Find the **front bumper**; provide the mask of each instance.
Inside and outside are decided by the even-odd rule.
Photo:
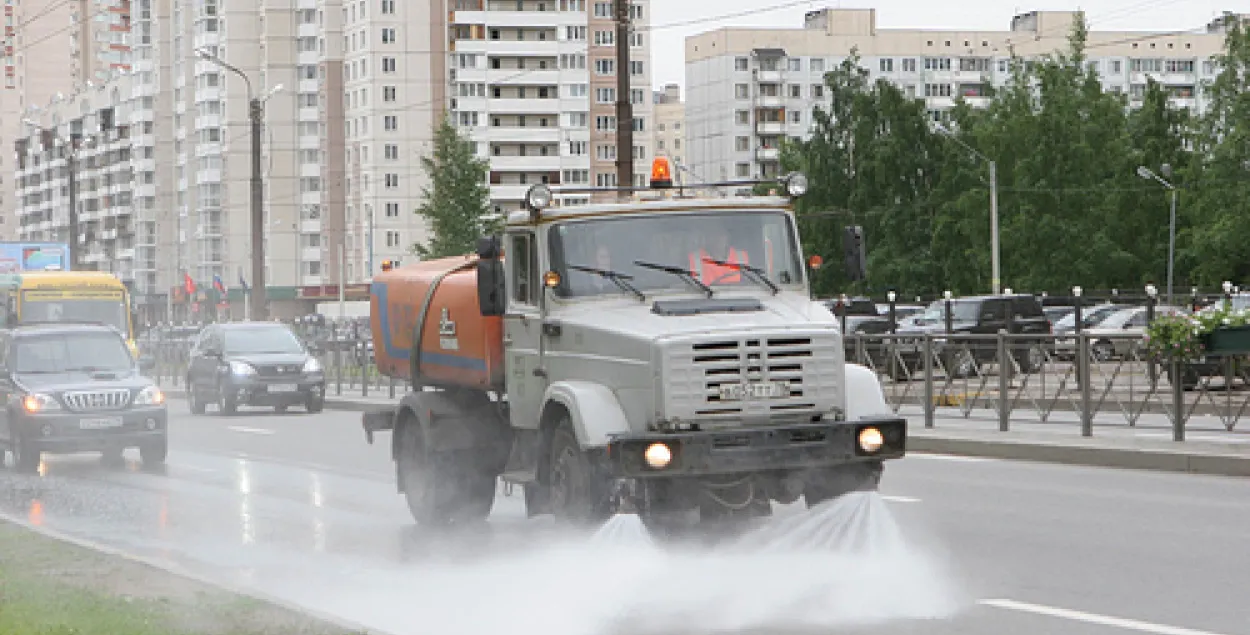
[[[11,419],[18,431],[32,448],[43,452],[58,453],[88,452],[139,447],[152,442],[158,442],[167,436],[168,410],[161,406],[117,411],[75,413],[63,412],[34,414],[10,413]]]
[[[278,378],[232,377],[223,384],[223,389],[233,396],[237,404],[252,406],[286,406],[306,403],[311,400],[323,399],[325,394],[325,382],[324,375],[301,375]]]
[[[855,463],[901,458],[906,452],[906,420],[898,417],[875,417],[851,421],[833,421],[776,427],[761,427],[732,430],[664,434],[628,435],[614,438],[607,446],[607,464],[612,477],[619,478],[650,478],[721,475],[820,468]],[[661,468],[650,467],[644,457],[646,449],[657,442],[667,445],[672,455],[671,463]],[[875,426],[880,432],[885,444],[875,452],[865,452],[858,444],[860,430]]]

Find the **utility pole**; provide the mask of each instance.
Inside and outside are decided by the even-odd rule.
[[[990,192],[991,240],[991,247],[992,273],[991,278],[993,295],[999,295],[1001,291],[1001,273],[1000,250],[997,167],[996,162],[991,160],[989,164]]]
[[[76,181],[78,140],[76,136],[71,135],[67,145],[68,195],[69,200],[68,219],[68,231],[69,267],[72,272],[80,270],[79,224],[78,201],[78,189]]]
[[[251,187],[251,225],[252,259],[252,292],[255,296],[251,303],[251,321],[264,321],[268,319],[267,293],[267,283],[265,273],[265,247],[264,238],[265,222],[263,204],[262,163],[262,140],[263,112],[262,99],[253,96],[249,101],[249,114],[251,126],[251,156],[252,162]]]
[[[631,97],[630,48],[630,0],[616,0],[615,20],[616,24],[616,52],[617,96],[616,107],[617,129],[616,139],[617,153],[617,175],[618,187],[630,187],[634,186],[633,175],[634,160],[633,151],[633,113]],[[628,193],[624,191],[623,196],[627,197]]]

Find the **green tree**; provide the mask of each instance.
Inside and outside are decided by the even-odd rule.
[[[427,245],[415,244],[411,250],[424,260],[473,253],[478,237],[497,228],[498,221],[492,217],[486,177],[489,171],[489,163],[475,156],[473,143],[460,133],[449,119],[444,118],[435,127],[432,154],[421,159],[423,169],[429,179],[429,185],[422,190],[422,203],[415,211],[429,223],[432,235]]]

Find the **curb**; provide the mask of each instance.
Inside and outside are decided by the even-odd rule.
[[[183,578],[242,597],[248,597],[320,621],[348,632],[364,635],[383,635],[383,632],[320,610],[302,606],[296,603],[258,589],[221,581],[193,572],[183,566],[135,554],[87,539],[80,538],[58,531],[35,525],[26,519],[5,513],[0,513],[0,521],[23,528],[39,535],[81,548],[86,549],[149,567],[156,570]]]
[[[965,456],[1050,463],[1081,466],[1174,472],[1207,475],[1242,477],[1250,477],[1250,456],[1194,451],[1099,447],[1049,443],[1044,444],[1005,440],[982,440],[913,436],[908,439],[908,452],[924,452]]]

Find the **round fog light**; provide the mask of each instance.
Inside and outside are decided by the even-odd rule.
[[[54,433],[54,429],[52,425],[48,424],[44,424],[41,428],[41,432],[42,436],[52,436]]]
[[[158,422],[152,418],[148,418],[145,423],[147,430],[152,431],[156,430],[158,426]]]
[[[653,443],[647,447],[644,453],[644,459],[649,466],[655,469],[661,469],[669,465],[672,459],[672,451],[666,444],[660,443]]]
[[[883,436],[879,429],[872,427],[868,427],[861,430],[858,436],[858,443],[861,449],[870,453],[878,451],[884,444]]]

